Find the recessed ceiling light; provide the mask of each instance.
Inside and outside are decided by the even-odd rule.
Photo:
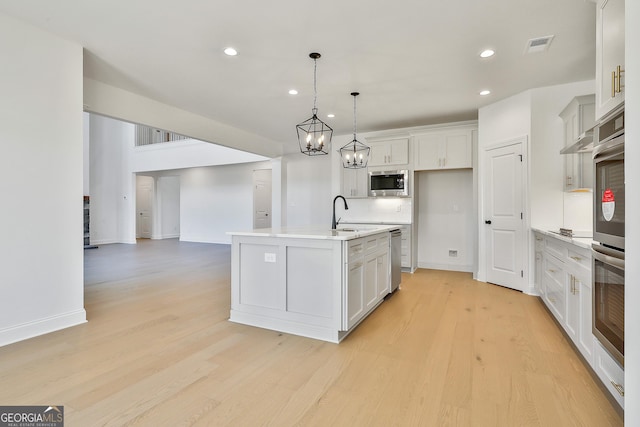
[[[335,114],[331,113],[327,114],[327,117],[330,118],[334,118],[335,116]]]
[[[495,53],[495,51],[491,49],[486,49],[480,53],[480,57],[485,58],[487,58],[493,56]]]
[[[294,89],[291,89],[287,92],[291,95],[297,95],[298,93],[298,91]]]
[[[492,92],[489,90],[483,90],[478,93],[482,96],[484,96],[488,95]]]
[[[224,49],[224,53],[229,56],[236,56],[238,52],[232,47],[228,47]]]

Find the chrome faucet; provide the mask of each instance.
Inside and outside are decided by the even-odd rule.
[[[339,195],[334,198],[333,203],[333,208],[332,225],[332,229],[335,230],[340,220],[339,218],[336,222],[335,208],[336,200],[340,198],[343,200],[345,210],[349,210],[346,199],[343,196]]]

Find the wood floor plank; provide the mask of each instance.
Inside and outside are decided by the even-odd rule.
[[[230,303],[230,246],[181,242],[171,239],[159,241],[142,240],[136,245],[107,245],[85,252],[85,301],[88,323],[0,348],[0,402],[5,405],[64,404],[67,426],[107,425],[148,426],[445,426],[622,426],[623,421],[537,298],[475,280],[467,273],[419,269],[415,274],[403,273],[401,289],[386,299],[382,305],[339,345],[228,322]]]

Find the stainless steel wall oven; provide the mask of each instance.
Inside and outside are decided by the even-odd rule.
[[[624,122],[624,107],[607,116],[597,127],[597,138],[593,153],[594,163],[594,207],[593,216],[594,226],[592,251],[593,257],[593,332],[596,337],[617,361],[624,367],[624,295],[625,291],[624,268],[625,227]]]

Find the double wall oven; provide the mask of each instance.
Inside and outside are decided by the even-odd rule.
[[[624,367],[624,306],[625,282],[624,277],[625,263],[624,259],[625,237],[625,193],[624,170],[624,109],[622,108],[607,116],[597,127],[597,138],[593,153],[594,163],[594,207],[593,218],[594,222],[593,265],[593,332],[596,337],[618,362]]]

